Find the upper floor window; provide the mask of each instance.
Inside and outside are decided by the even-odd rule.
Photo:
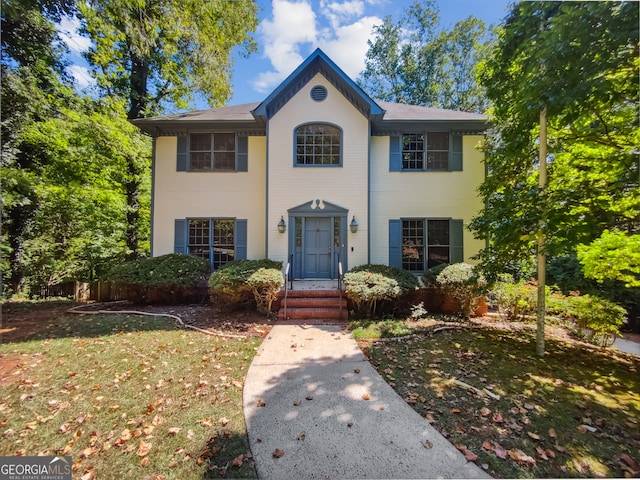
[[[448,132],[427,132],[425,133],[411,133],[390,137],[390,171],[462,171],[462,135],[452,135]]]
[[[430,132],[426,134],[404,134],[402,137],[402,168],[406,170],[448,170],[449,148],[449,132]]]
[[[190,134],[190,170],[195,171],[231,171],[235,170],[235,135],[232,133],[218,133],[214,134]]]
[[[327,124],[309,124],[298,127],[295,131],[295,165],[300,166],[337,166],[341,165],[341,154],[342,132],[338,127]]]
[[[235,133],[216,132],[214,133],[195,133],[178,137],[177,150],[177,171],[210,172],[225,172],[248,171],[248,146],[247,137],[241,136],[236,137]]]

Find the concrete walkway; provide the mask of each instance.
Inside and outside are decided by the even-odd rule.
[[[613,345],[613,348],[617,348],[620,351],[640,356],[640,343],[620,338],[616,338]]]
[[[275,325],[264,341],[250,367],[244,385],[244,409],[251,450],[255,460],[259,477],[263,479],[420,478],[491,478],[475,464],[466,461],[461,453],[400,398],[378,374],[364,357],[353,338],[336,326]]]

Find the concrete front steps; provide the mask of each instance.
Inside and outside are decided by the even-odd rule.
[[[289,290],[286,294],[286,300],[284,290],[280,294],[280,308],[278,312],[278,321],[285,323],[297,323],[302,322],[315,324],[320,323],[330,324],[333,323],[345,323],[348,319],[348,309],[346,296],[338,290]]]

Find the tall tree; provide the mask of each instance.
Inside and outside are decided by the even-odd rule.
[[[448,32],[439,26],[439,9],[433,0],[420,1],[416,0],[395,24],[390,16],[385,17],[383,23],[375,27],[366,57],[366,68],[358,82],[375,97],[384,100],[476,112],[483,112],[489,106],[483,88],[476,82],[476,65],[487,56],[492,36],[482,21],[473,17],[460,21]]]
[[[25,244],[30,234],[39,200],[34,187],[38,180],[42,159],[35,156],[24,142],[23,132],[32,124],[54,115],[61,105],[73,103],[75,97],[70,82],[64,77],[63,49],[58,39],[53,23],[74,10],[73,0],[1,0],[1,20],[2,42],[0,103],[2,155],[0,165],[0,172],[2,180],[2,251],[0,256],[3,275],[3,286],[7,286],[10,293],[18,291],[25,275]]]
[[[635,233],[640,227],[640,203],[638,146],[640,139],[638,111],[639,101],[638,8],[635,2],[523,2],[514,6],[503,27],[493,55],[482,65],[480,79],[493,105],[493,120],[496,130],[486,143],[488,176],[480,188],[487,206],[473,221],[471,227],[478,237],[489,239],[489,245],[480,255],[488,272],[498,273],[530,257],[535,238],[544,230],[546,254],[555,255],[574,252],[578,245],[593,242],[606,228]],[[538,181],[539,117],[542,110],[547,111],[549,178],[542,197]]]
[[[185,0],[178,2],[162,0],[86,0],[79,5],[86,31],[94,43],[86,58],[95,67],[98,84],[106,94],[126,99],[128,108],[127,117],[133,119],[158,113],[167,105],[186,107],[196,92],[201,92],[212,106],[224,104],[231,96],[232,53],[236,47],[240,47],[239,53],[249,54],[257,49],[249,33],[257,27],[257,4],[250,0]]]
[[[196,92],[202,93],[212,105],[224,104],[231,96],[232,53],[237,46],[247,55],[256,49],[249,33],[257,27],[257,4],[250,0],[185,0],[178,2],[162,0],[86,0],[79,5],[85,29],[94,43],[86,57],[94,67],[98,85],[108,96],[124,99],[127,105],[127,118],[131,120],[159,113],[167,106],[186,107]],[[131,156],[126,164],[127,226],[127,245],[129,259],[140,254],[139,230],[140,189],[146,166]]]

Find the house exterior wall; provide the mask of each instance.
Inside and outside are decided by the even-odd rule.
[[[247,219],[248,236],[247,253],[248,258],[263,258],[265,254],[265,209],[264,205],[266,197],[266,137],[248,137],[248,172],[176,172],[177,137],[161,136],[156,139],[156,151],[154,167],[153,212],[153,246],[152,257],[174,252],[174,219],[195,218],[228,218]]]
[[[476,263],[471,259],[484,245],[484,241],[475,239],[466,227],[483,206],[476,190],[484,177],[483,154],[476,147],[483,137],[479,135],[465,135],[463,139],[463,170],[459,172],[395,172],[389,171],[389,160],[390,136],[375,136],[371,138],[371,263],[389,264],[389,220],[403,218],[443,218],[462,219],[465,225],[463,240],[465,262]]]
[[[276,227],[282,215],[286,220],[288,210],[317,199],[348,209],[349,222],[354,215],[359,224],[357,233],[347,233],[348,267],[367,262],[368,254],[367,247],[368,225],[367,221],[368,201],[369,122],[323,75],[317,74],[268,121],[268,215],[267,219],[268,257],[275,260],[282,260],[286,264],[288,252],[288,234],[279,234]],[[299,125],[316,122],[330,123],[342,128],[342,166],[294,166],[295,130]],[[311,88],[317,85],[324,85],[328,92],[327,98],[319,103],[310,97]],[[294,227],[287,224],[287,229]]]

